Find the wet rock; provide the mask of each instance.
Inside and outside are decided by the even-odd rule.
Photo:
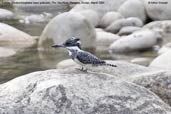
[[[128,17],[136,17],[140,19],[144,22],[146,21],[146,14],[144,5],[142,1],[140,0],[128,0],[122,4],[118,10],[118,12],[122,15],[127,18]]]
[[[1,9],[0,7],[0,20],[9,19],[15,18],[14,17],[14,13],[8,10],[5,9]]]
[[[128,82],[116,80],[113,76],[105,74],[100,74],[97,72],[91,72],[87,73],[81,72],[71,68],[72,69],[54,70],[50,70],[46,71],[36,72],[22,76],[4,84],[0,86],[0,101],[0,113],[6,113],[15,114],[40,113],[61,114],[65,113],[70,114],[98,114],[103,114],[108,113],[110,114],[114,112],[119,114],[123,113],[136,114],[150,113],[151,114],[171,114],[171,108],[161,100],[161,99],[151,92],[144,88]]]
[[[166,69],[171,70],[171,62],[170,64],[171,58],[171,51],[167,51],[169,52],[166,52],[157,57],[151,62],[150,67],[154,67],[162,69]]]
[[[171,51],[171,43],[168,43],[164,45],[163,44],[162,48],[159,49],[158,54],[162,54],[166,52]]]
[[[132,33],[141,29],[140,27],[131,26],[128,26],[121,28],[119,32],[117,33],[122,36],[123,35],[128,35]]]
[[[102,18],[100,22],[100,26],[104,28],[105,28],[111,24],[113,22],[119,19],[122,19],[123,17],[120,13],[116,12],[112,11],[114,12],[107,12]]]
[[[33,37],[21,31],[6,24],[2,23],[0,23],[0,46],[4,47],[8,47],[12,48],[21,49],[33,46],[33,43],[34,45],[36,41],[35,40]]]
[[[75,12],[79,11],[78,12],[83,10],[90,9],[94,10],[98,12],[100,16],[102,16],[106,13],[112,11],[117,11],[120,6],[126,1],[124,0],[107,0],[103,1],[91,0],[82,0],[82,3],[77,5],[70,10],[74,12]]]
[[[119,39],[120,39],[120,35],[119,37],[118,35],[103,31],[101,32],[96,32],[96,46],[99,47],[97,46],[104,47],[109,47],[109,45],[113,43],[115,41]]]
[[[46,44],[48,49],[51,46],[47,45],[47,40],[52,41],[53,38],[54,44],[58,44],[62,43],[67,39],[72,37],[76,37],[80,38],[82,43],[83,47],[88,48],[94,47],[95,38],[96,36],[94,27],[90,24],[86,18],[80,14],[72,12],[68,12],[61,14],[52,19],[47,25],[43,31],[40,37],[39,42],[39,48],[45,48]]]
[[[152,60],[149,58],[135,58],[131,60],[132,63],[145,66],[148,66]]]
[[[0,58],[3,57],[8,57],[16,54],[16,51],[15,50],[6,48],[0,47]]]
[[[118,33],[121,28],[128,26],[142,27],[143,26],[143,22],[138,18],[134,17],[130,17],[126,19],[121,19],[117,20],[111,24],[106,28],[106,32],[107,31],[115,33]]]
[[[132,34],[124,37],[118,40],[110,45],[110,50],[115,53],[121,53],[134,51],[143,50],[150,48],[152,48],[152,47],[160,42],[161,42],[162,38],[160,34],[154,31],[146,29],[143,30],[135,32]]]
[[[170,20],[171,18],[171,13],[170,15],[171,10],[171,6],[170,8],[171,3],[170,0],[161,1],[159,0],[143,0],[146,11],[149,17],[153,20]],[[157,4],[157,8],[156,6]]]
[[[29,16],[23,17],[19,17],[22,18],[18,21],[21,23],[27,24],[31,24],[40,23],[47,22],[52,18],[52,14],[44,12],[44,13],[37,15],[39,14],[33,14]]]
[[[85,10],[78,12],[78,13],[85,17],[94,27],[98,26],[100,19],[100,18],[97,12],[93,10],[87,9],[89,10]]]

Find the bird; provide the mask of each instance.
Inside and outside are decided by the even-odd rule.
[[[85,67],[89,65],[94,66],[100,66],[104,65],[107,66],[116,67],[118,66],[111,64],[105,62],[107,61],[102,60],[96,56],[89,52],[82,50],[81,45],[80,39],[75,37],[72,37],[68,39],[62,44],[53,45],[52,47],[57,48],[63,48],[67,49],[67,50],[69,53],[69,55],[72,59],[73,60],[78,64],[81,65],[81,69],[80,70],[85,72],[87,71],[87,67]]]

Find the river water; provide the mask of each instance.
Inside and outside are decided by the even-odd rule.
[[[68,59],[69,58],[67,53],[61,53],[57,51],[55,55],[53,54],[46,54],[47,57],[45,58],[42,57],[40,57],[40,55],[38,51],[37,50],[37,44],[32,47],[11,57],[4,58],[0,58],[0,83],[3,83],[12,79],[19,76],[36,71],[44,70],[48,69],[55,68],[54,62],[56,64],[62,60]],[[156,55],[157,54],[151,51],[147,51],[139,53],[139,52],[123,55],[110,54],[107,50],[105,51],[97,51],[92,53],[94,54],[102,59],[123,60],[129,61],[130,60],[134,58],[141,57],[147,57],[153,59]],[[12,26],[29,34],[35,36],[40,36],[41,33],[47,23],[36,24],[32,25],[25,25],[18,22],[18,21],[13,20],[11,21],[7,21],[3,22],[6,23]],[[47,60],[46,58],[53,58],[51,60],[51,61]],[[54,49],[50,50],[48,51],[54,51]],[[52,63],[53,60],[54,61],[53,64]],[[43,53],[44,52],[40,53],[43,54]]]

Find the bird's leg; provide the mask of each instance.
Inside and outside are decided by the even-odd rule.
[[[84,69],[84,67],[82,65],[80,70],[78,67],[77,69],[83,72],[87,72],[87,68]]]

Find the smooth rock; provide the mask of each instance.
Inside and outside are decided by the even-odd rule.
[[[115,21],[106,28],[106,32],[107,31],[114,33],[118,33],[121,28],[128,26],[142,27],[143,26],[143,22],[138,18],[134,17],[130,17],[125,19],[120,19]]]
[[[114,113],[119,114],[142,114],[146,113],[155,114],[171,114],[171,108],[166,104],[158,97],[154,94],[143,87],[130,83],[124,81],[120,81],[116,80],[113,76],[105,74],[100,74],[97,72],[91,72],[87,73],[81,72],[71,68],[72,69],[56,70],[52,70],[36,72],[29,74],[25,75],[10,81],[0,86],[0,113],[19,114],[43,114],[41,113],[50,114],[65,114],[63,113],[72,114],[110,114]]]
[[[101,28],[95,28],[95,31],[98,32],[103,32],[105,31]]]
[[[39,48],[45,48],[46,50],[47,41],[50,40],[51,42],[53,38],[54,44],[60,44],[62,43],[69,38],[73,37],[77,37],[80,38],[82,43],[83,47],[88,48],[94,47],[95,39],[96,36],[94,27],[89,22],[85,17],[80,14],[72,12],[67,12],[59,15],[54,18],[47,24],[40,37],[39,42]],[[48,44],[47,48],[51,47]],[[51,45],[53,45],[52,43]]]
[[[100,19],[100,18],[97,12],[93,10],[87,9],[89,10],[85,10],[78,12],[78,13],[85,17],[94,27],[98,26]]]
[[[165,1],[157,0],[143,0],[146,11],[149,17],[153,20],[170,20],[171,18],[171,13],[170,15],[171,9],[171,1],[169,0],[163,0]]]
[[[164,45],[159,49],[158,54],[162,54],[166,52],[171,51],[171,42],[169,43],[168,43]]]
[[[71,59],[67,59],[65,60],[64,60],[60,62],[56,65],[56,68],[62,69],[70,67],[80,66],[78,64]]]
[[[12,49],[0,47],[0,57],[7,57],[12,56],[16,54],[16,51]]]
[[[148,66],[152,60],[149,58],[145,58],[141,57],[143,58],[135,58],[131,60],[131,63],[138,64],[139,65]]]
[[[118,40],[111,44],[109,49],[113,52],[116,53],[121,53],[135,51],[145,50],[146,49],[151,48],[155,45],[156,45],[161,42],[162,38],[160,34],[154,31],[146,29],[143,30],[135,32],[132,34],[119,39],[120,40]]]
[[[167,51],[169,52],[166,52],[160,55],[153,60],[149,66],[152,67],[154,67],[162,69],[166,69],[171,70],[171,61],[170,63],[171,59],[171,51]]]
[[[101,32],[96,32],[96,46],[99,47],[97,46],[104,47],[109,47],[109,45],[113,43],[115,41],[119,39],[120,39],[120,35],[119,37],[118,35],[103,31]]]
[[[81,4],[78,4],[70,10],[73,12],[77,12],[78,10],[78,12],[83,10],[90,9],[94,10],[98,12],[101,18],[105,13],[112,11],[117,11],[120,6],[126,1],[124,0],[107,0],[103,1],[91,0],[80,0],[82,1]]]
[[[121,28],[119,32],[118,31],[118,35],[122,35],[120,36],[124,35],[127,35],[132,34],[132,33],[141,29],[140,27],[131,26],[128,26]]]
[[[33,46],[33,44],[37,43],[36,42],[35,39],[31,36],[15,28],[3,23],[0,23],[0,46],[3,47],[9,47],[18,49],[19,48],[21,49]]]
[[[147,17],[146,14],[145,8],[143,2],[140,0],[128,0],[122,4],[118,10],[118,12],[126,18],[131,17],[136,17],[140,19],[144,22],[145,22]]]
[[[14,18],[14,13],[8,10],[4,9],[1,9],[0,7],[0,19],[2,20],[6,19],[10,19]]]
[[[108,12],[104,15],[100,21],[100,26],[104,28],[105,28],[111,24],[113,22],[119,19],[122,19],[123,17],[120,13],[116,12],[112,11],[114,12]]]
[[[144,26],[143,28],[153,29],[157,29],[161,30],[161,32],[163,36],[164,39],[170,39],[171,31],[171,20],[165,20],[161,21],[153,21],[145,25]]]

